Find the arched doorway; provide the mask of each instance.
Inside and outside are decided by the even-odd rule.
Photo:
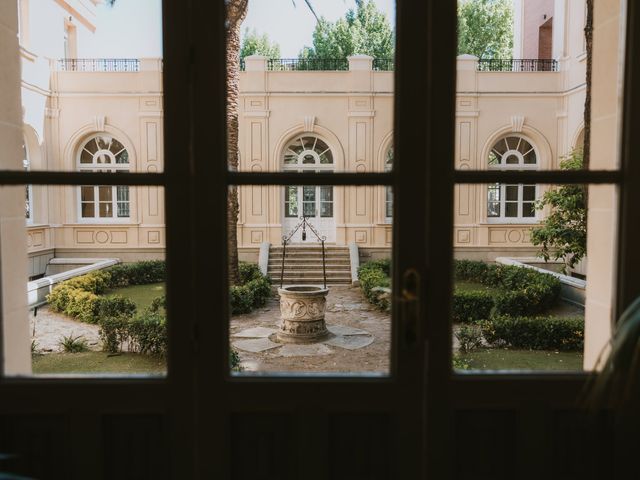
[[[326,237],[326,241],[330,243],[335,242],[336,230],[334,197],[334,186],[312,186],[287,186],[283,187],[282,214],[282,220],[283,235],[288,235],[300,222],[303,216],[313,225],[320,235]],[[317,135],[307,134],[302,134],[290,140],[284,150],[282,156],[282,166],[284,171],[309,172],[332,172],[335,168],[333,154],[328,144]],[[315,243],[317,240],[314,234],[308,234],[303,241],[302,236],[302,231],[298,230],[291,239],[291,243]]]

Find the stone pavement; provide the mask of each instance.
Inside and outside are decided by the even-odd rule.
[[[279,299],[275,295],[266,306],[249,314],[234,316],[231,320],[231,343],[238,351],[244,371],[314,372],[370,372],[387,373],[389,368],[390,332],[390,314],[379,311],[369,304],[363,296],[359,287],[341,286],[332,286],[328,294],[326,317],[327,327],[332,334],[330,338],[315,344],[285,344],[272,341],[280,323]]]

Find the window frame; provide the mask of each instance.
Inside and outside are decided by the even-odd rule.
[[[124,224],[132,222],[132,209],[134,205],[133,199],[135,190],[126,185],[81,185],[76,190],[77,223],[86,224]],[[86,173],[90,172],[113,173],[127,173],[131,171],[130,154],[126,145],[111,134],[106,132],[97,132],[88,136],[81,142],[76,155],[76,165],[79,172]],[[109,149],[101,149],[97,143],[98,149],[92,156],[92,163],[83,163],[81,159],[82,153],[90,142],[104,136],[107,136],[118,142],[123,148],[115,154]],[[100,217],[100,204],[105,202],[100,201],[99,194],[102,187],[111,187],[111,208],[113,217]],[[83,216],[83,204],[88,203],[82,200],[82,190],[86,187],[93,187],[93,200],[94,216]],[[98,153],[105,151],[113,162],[104,164],[96,163],[95,158]],[[128,214],[125,218],[117,215],[120,202],[128,204]],[[118,200],[118,188],[127,188],[128,201],[124,202]],[[116,156],[124,151],[127,153],[127,163],[116,163]]]

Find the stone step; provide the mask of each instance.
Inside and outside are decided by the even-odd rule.
[[[323,285],[323,278],[297,278],[285,277],[283,285]],[[351,284],[351,280],[341,279],[327,279],[327,286],[336,285],[347,285]],[[280,279],[273,279],[273,285],[279,288],[280,284]]]
[[[288,258],[288,256],[285,260],[285,264],[290,265],[297,265],[318,264],[322,264],[322,259],[304,259]],[[350,260],[348,259],[327,258],[325,262],[328,266],[330,264],[339,265],[350,265]],[[269,265],[282,265],[282,258],[276,260],[270,258]]]
[[[284,269],[287,270],[303,271],[310,270],[322,270],[323,267],[321,263],[319,264],[292,265],[285,263]],[[327,271],[340,271],[342,272],[346,271],[350,272],[350,265],[344,265],[327,264],[325,267]],[[283,268],[281,264],[275,264],[273,265],[269,265],[268,271],[271,272],[279,271]]]
[[[322,276],[323,274],[322,269],[306,270],[298,270],[294,271],[285,269],[284,273],[286,277],[288,275],[303,277],[314,276]],[[327,270],[326,273],[327,277],[350,277],[350,271],[346,270],[340,271],[331,271]],[[279,276],[281,272],[275,270],[268,273],[273,276]]]

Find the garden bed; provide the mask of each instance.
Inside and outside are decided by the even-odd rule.
[[[530,350],[494,348],[476,350],[466,353],[457,354],[457,363],[471,370],[524,370],[547,371],[574,371],[583,369],[583,354],[579,352],[563,352],[543,350],[534,351]]]

